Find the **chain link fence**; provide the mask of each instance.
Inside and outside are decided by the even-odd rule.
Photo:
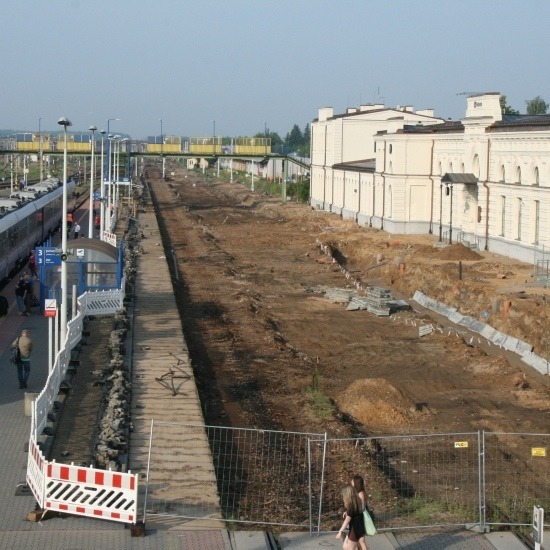
[[[341,490],[357,473],[365,478],[369,508],[373,511],[377,528],[392,530],[416,527],[453,526],[529,525],[534,504],[550,509],[550,467],[548,453],[550,434],[512,434],[481,432],[331,439],[324,434],[300,433],[194,425],[154,423],[152,427],[146,509],[146,513],[249,524],[278,525],[316,531],[330,531],[339,529],[343,512]]]

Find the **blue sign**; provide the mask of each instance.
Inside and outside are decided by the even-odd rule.
[[[52,265],[53,266],[57,266],[61,265],[61,254],[59,253],[59,249],[52,247],[38,247],[35,249],[36,261],[37,265],[42,266]]]
[[[100,200],[101,198],[101,193],[96,191],[96,192],[93,193],[93,200],[96,201]]]

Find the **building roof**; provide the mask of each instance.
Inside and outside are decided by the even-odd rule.
[[[431,133],[429,134],[438,133],[457,133],[464,132],[464,127],[461,121],[455,121],[449,120],[440,124],[426,125],[417,124],[415,125],[404,125],[403,130],[398,130],[398,133]]]
[[[332,166],[333,169],[343,170],[347,170],[359,172],[374,172],[375,168],[375,159],[366,159],[362,160],[354,161],[333,164]]]
[[[478,183],[478,178],[474,174],[470,173],[445,173],[441,179],[441,183],[458,184],[473,185]]]
[[[514,131],[518,131],[519,128],[525,129],[529,128],[536,129],[550,129],[550,114],[532,115],[521,114],[517,115],[503,114],[501,121],[496,122],[487,129],[487,131],[492,132]]]

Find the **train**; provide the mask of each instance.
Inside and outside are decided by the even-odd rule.
[[[35,199],[21,204],[18,208],[7,211],[0,211],[0,283],[5,282],[16,270],[21,268],[28,259],[30,251],[42,243],[60,227],[62,219],[63,186],[54,189]],[[67,192],[71,191],[77,184],[72,180],[67,183]]]

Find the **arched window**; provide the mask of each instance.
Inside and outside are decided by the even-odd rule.
[[[393,174],[393,165],[391,161],[390,160],[388,168],[388,172],[389,174]]]
[[[441,175],[443,175],[443,171],[442,164],[443,163],[439,162],[439,175],[443,176]]]
[[[500,182],[505,182],[505,169],[504,165],[501,165],[500,170]]]
[[[453,170],[453,165],[451,161],[450,160],[449,165],[448,172],[450,173],[454,173]]]
[[[393,213],[393,198],[392,187],[391,184],[388,188],[387,203],[387,207],[388,217],[392,219]]]
[[[535,186],[539,186],[540,182],[539,179],[539,171],[538,167],[535,167],[534,170],[534,184]]]
[[[465,173],[465,166],[463,162],[461,164],[461,173]]]
[[[518,167],[516,167],[516,176],[515,183],[520,184],[521,184],[521,169],[518,165]]]
[[[473,173],[479,180],[480,174],[480,168],[479,157],[476,153],[473,158],[472,167]]]
[[[391,143],[389,146],[389,153],[392,154],[392,150],[393,148]]]

